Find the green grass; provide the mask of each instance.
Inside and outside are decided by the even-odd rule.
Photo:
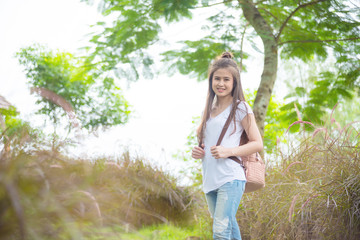
[[[199,227],[195,225],[191,227],[180,226],[176,226],[172,224],[159,224],[161,225],[146,226],[148,227],[141,228],[136,231],[131,232],[127,229],[123,227],[116,226],[110,227],[87,226],[83,232],[83,239],[86,240],[126,240],[177,240],[193,239],[191,240],[200,239],[211,239],[211,231],[205,234]]]
[[[180,227],[176,227],[173,225],[156,225],[158,226],[153,226],[141,229],[136,233],[128,234],[124,234],[120,237],[125,240],[167,240],[171,239],[176,240],[183,240],[189,237],[194,236],[201,236],[202,233],[201,233],[199,229],[186,228]]]

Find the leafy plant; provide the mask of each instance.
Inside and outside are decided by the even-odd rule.
[[[327,115],[338,103],[342,103],[346,101],[350,101],[357,95],[358,87],[349,85],[348,81],[344,77],[338,70],[332,70],[332,64],[326,64],[325,66],[317,60],[312,60],[312,66],[306,72],[289,79],[291,81],[290,92],[285,98],[287,104],[281,107],[281,111],[284,111],[284,114],[280,116],[281,120],[289,125],[293,122],[300,120],[308,121],[317,124],[323,124]],[[298,85],[296,79],[298,76],[303,81]],[[298,131],[300,127],[290,129],[291,132]],[[311,131],[312,129],[305,125],[305,129]]]
[[[54,52],[43,47],[36,45],[21,49],[16,55],[19,59],[20,64],[24,66],[25,72],[28,79],[31,90],[41,96],[36,102],[41,106],[37,113],[49,117],[54,126],[55,132],[63,117],[68,116],[71,121],[66,124],[69,130],[74,127],[82,127],[91,131],[101,127],[107,127],[126,123],[130,112],[128,103],[121,94],[121,90],[116,84],[113,78],[107,76],[102,77],[94,67],[86,64],[81,58],[77,57],[70,53],[62,52]]]
[[[31,127],[29,122],[23,120],[19,117],[19,113],[14,106],[11,105],[6,108],[0,108],[0,120],[1,124],[0,133],[0,149],[2,149],[0,153],[5,159],[11,151],[16,152],[21,151],[25,149],[33,149],[37,144],[42,142],[43,137],[40,131]],[[37,142],[31,141],[34,138],[37,138]]]

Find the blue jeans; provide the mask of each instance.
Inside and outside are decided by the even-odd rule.
[[[240,203],[241,198],[245,189],[245,181],[238,180],[234,180],[223,185],[219,188],[210,192],[205,194],[211,216],[213,217],[213,239],[216,240],[231,240],[229,239],[241,240],[240,230],[236,218],[236,213]]]

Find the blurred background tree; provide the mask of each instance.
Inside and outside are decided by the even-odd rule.
[[[42,97],[35,102],[41,106],[37,112],[49,118],[54,127],[54,135],[59,126],[63,127],[62,123],[64,122],[68,132],[75,127],[81,127],[91,131],[95,130],[100,127],[104,128],[121,124],[125,124],[128,120],[130,111],[128,102],[124,98],[119,88],[112,77],[100,72],[93,65],[86,65],[82,59],[68,52],[52,51],[43,46],[35,45],[21,49],[16,55],[26,74],[31,91],[37,93]],[[60,121],[67,115],[71,121]]]
[[[151,68],[154,63],[153,56],[148,52],[149,47],[163,40],[158,36],[162,29],[161,25],[164,21],[168,24],[179,21],[184,18],[190,18],[196,8],[214,8],[218,9],[217,13],[209,17],[204,27],[210,34],[198,40],[181,42],[184,48],[162,52],[162,60],[171,74],[176,68],[180,73],[197,76],[199,80],[204,80],[209,62],[217,55],[226,50],[234,52],[237,57],[236,61],[241,62],[248,55],[243,49],[244,41],[248,41],[256,51],[262,52],[264,56],[264,67],[253,108],[261,133],[264,134],[265,118],[270,101],[278,71],[278,60],[286,61],[290,59],[300,59],[305,65],[316,56],[321,61],[333,56],[337,59],[334,64],[335,72],[325,72],[319,75],[325,77],[325,82],[331,80],[333,86],[359,88],[359,73],[360,33],[359,6],[357,2],[339,0],[279,1],[262,1],[240,0],[235,1],[189,0],[182,1],[162,0],[133,1],[121,0],[101,0],[99,8],[103,15],[111,15],[115,20],[108,26],[104,21],[96,24],[104,29],[93,36],[91,41],[96,46],[87,48],[91,53],[91,57],[87,60],[103,69],[112,70],[119,76],[125,76],[129,80],[136,80],[141,75],[151,78],[154,73]],[[332,96],[344,95],[342,91],[331,91]],[[326,87],[319,87],[320,81],[314,91],[325,91]],[[263,47],[258,46],[258,39],[262,41]],[[319,110],[318,117],[323,113]]]

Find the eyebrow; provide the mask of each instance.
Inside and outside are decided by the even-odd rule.
[[[214,75],[214,77],[220,77],[222,76]],[[227,76],[226,76],[223,78],[231,78]]]
[[[215,79],[220,78],[220,76],[214,76]],[[230,79],[230,77],[224,77],[224,79]]]

